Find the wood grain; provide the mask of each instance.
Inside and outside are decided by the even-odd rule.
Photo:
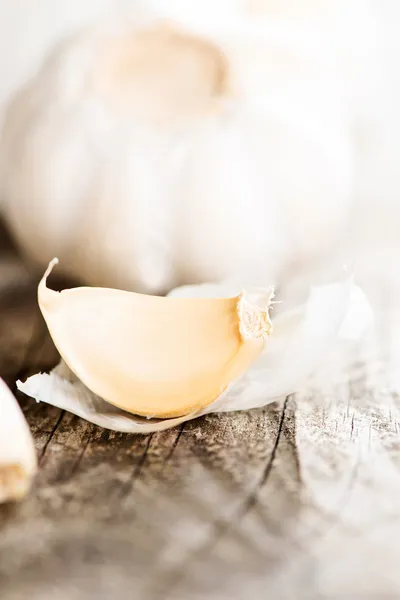
[[[195,600],[208,597],[218,600],[255,599],[386,599],[400,597],[400,494],[399,398],[396,391],[397,361],[400,355],[400,314],[396,299],[400,297],[398,284],[369,263],[360,275],[381,309],[376,330],[357,347],[341,347],[300,394],[260,410],[208,416],[170,431],[141,436],[114,433],[101,429],[61,410],[18,396],[36,441],[40,470],[32,493],[22,504],[0,507],[0,594],[1,600],[38,599],[135,598],[142,600]],[[3,238],[0,261],[0,373],[13,388],[16,378],[53,367],[58,358],[36,306],[35,278]]]

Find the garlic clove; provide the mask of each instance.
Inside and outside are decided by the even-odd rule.
[[[97,396],[122,409],[140,416],[163,418],[180,417],[200,410],[209,405],[260,356],[271,330],[268,310],[273,293],[271,289],[262,297],[253,298],[244,293],[230,298],[169,298],[150,296],[106,288],[93,288],[83,287],[55,292],[47,287],[47,278],[58,259],[53,259],[38,287],[39,304],[53,340],[63,359],[84,385]]]
[[[0,379],[0,502],[19,500],[25,496],[30,486],[37,469],[37,462],[34,444],[29,427],[16,400],[4,381]]]

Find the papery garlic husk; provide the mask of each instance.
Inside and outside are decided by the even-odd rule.
[[[17,401],[5,383],[0,378],[0,502],[19,500],[25,496],[29,489],[37,469],[36,451],[30,430]]]
[[[212,402],[259,357],[271,332],[271,325],[268,312],[272,295],[272,290],[253,296],[243,293],[230,298],[166,298],[104,288],[76,288],[55,292],[46,286],[47,277],[58,259],[54,259],[50,265],[38,287],[39,305],[56,347],[69,367],[90,390],[111,404],[138,415],[162,418],[179,417],[202,409]]]
[[[229,386],[217,399],[202,410],[174,419],[146,419],[117,408],[95,394],[81,382],[63,361],[49,374],[36,374],[24,382],[17,383],[20,390],[37,400],[57,406],[105,428],[132,433],[146,433],[170,428],[207,413],[240,410],[263,406],[299,390],[309,376],[325,358],[331,346],[340,339],[355,339],[361,336],[372,324],[372,312],[366,297],[358,287],[354,285],[351,276],[338,282],[312,288],[307,302],[291,310],[282,310],[281,314],[273,319],[273,329],[261,355],[246,372]],[[182,287],[174,290],[172,296],[191,299],[195,297],[231,297],[235,292],[235,285],[231,283]]]
[[[139,433],[144,434],[168,429],[198,416],[198,412],[180,417],[165,419],[147,418],[127,412],[107,402],[95,394],[85,386],[62,360],[50,374],[43,373],[31,376],[26,382],[17,381],[17,386],[19,390],[38,401],[52,405],[72,413],[94,424],[111,430],[128,433]]]

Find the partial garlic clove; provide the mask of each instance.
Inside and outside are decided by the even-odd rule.
[[[21,499],[27,492],[37,468],[37,462],[35,449],[32,436],[18,403],[5,383],[0,378],[0,502],[11,501]]]
[[[55,292],[46,287],[46,279],[57,260],[53,260],[43,278],[38,289],[39,304],[51,335],[63,359],[84,384],[96,395],[118,407],[141,416],[166,418],[182,416],[198,411],[214,401],[230,383],[239,377],[261,353],[270,331],[268,312],[272,291],[265,295],[263,304],[254,304],[245,295],[228,298],[164,298],[102,288],[78,288]]]

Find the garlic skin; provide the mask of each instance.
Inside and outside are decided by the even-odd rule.
[[[16,400],[4,381],[0,379],[0,503],[22,499],[27,494],[37,469],[36,453],[32,436],[28,425]]]
[[[1,193],[5,217],[24,253],[41,268],[56,254],[65,273],[88,284],[159,294],[181,284],[222,280],[261,264],[267,281],[277,280],[291,264],[310,261],[331,249],[338,240],[351,208],[354,179],[354,149],[351,132],[353,117],[346,99],[346,82],[339,72],[331,46],[324,42],[323,29],[268,19],[268,13],[255,17],[247,4],[228,9],[228,3],[218,3],[219,10],[212,12],[209,4],[190,15],[185,3],[138,3],[130,5],[131,23],[113,23],[88,29],[60,46],[30,83],[16,96],[7,112],[1,146]],[[168,17],[168,26],[159,22]]]
[[[68,367],[62,359],[59,364],[52,370],[50,374],[44,373],[33,375],[24,382],[17,381],[17,386],[20,391],[31,397],[72,413],[101,427],[112,430],[127,433],[140,433],[144,434],[169,429],[199,415],[197,413],[180,417],[165,419],[150,419],[132,414],[105,401],[87,388]]]

